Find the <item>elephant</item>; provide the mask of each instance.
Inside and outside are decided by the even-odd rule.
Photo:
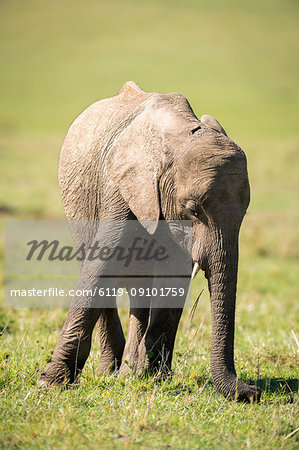
[[[146,92],[134,82],[127,81],[116,96],[98,101],[87,108],[71,125],[62,147],[59,166],[59,182],[67,220],[89,221],[116,220],[120,224],[114,236],[117,242],[125,231],[126,222],[134,220],[150,237],[155,234],[159,221],[192,221],[192,244],[190,252],[192,259],[192,279],[202,269],[207,280],[210,296],[212,328],[210,367],[214,385],[225,397],[248,402],[259,401],[261,393],[256,386],[244,383],[237,378],[234,363],[234,337],[236,292],[238,268],[238,240],[240,227],[250,200],[250,190],[245,153],[230,138],[217,120],[208,114],[197,118],[186,98],[178,93],[163,94]],[[175,338],[183,307],[163,308],[151,308],[131,299],[128,333],[125,340],[114,297],[112,308],[75,307],[70,309],[51,360],[39,377],[38,384],[45,387],[71,385],[77,381],[89,354],[93,329],[97,325],[101,351],[99,374],[117,373],[124,376],[133,368],[146,368],[153,372],[158,371],[162,361],[157,356],[164,352],[166,371],[170,371]],[[89,283],[101,283],[102,268],[98,269],[98,277]]]

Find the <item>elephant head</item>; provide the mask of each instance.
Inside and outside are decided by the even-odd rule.
[[[235,306],[238,264],[238,238],[240,226],[249,203],[250,194],[246,158],[242,150],[228,138],[223,128],[213,117],[205,115],[198,121],[186,99],[178,94],[147,94],[134,84],[130,95],[142,97],[141,110],[115,141],[107,159],[107,172],[118,188],[121,195],[139,221],[148,229],[149,233],[154,233],[159,219],[174,220],[186,219],[192,221],[193,243],[192,247],[193,275],[201,268],[204,272],[209,285],[212,317],[211,368],[214,384],[225,396],[252,401],[258,399],[260,394],[257,388],[238,381],[234,365],[234,328]]]

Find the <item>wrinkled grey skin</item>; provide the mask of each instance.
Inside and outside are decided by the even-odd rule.
[[[257,388],[237,380],[234,364],[234,327],[238,258],[238,238],[240,226],[249,203],[250,194],[245,155],[241,149],[229,139],[220,124],[210,116],[203,116],[198,120],[186,99],[177,93],[163,94],[145,92],[133,82],[126,82],[117,96],[97,102],[84,111],[71,126],[63,145],[60,158],[59,179],[67,219],[118,219],[124,222],[129,219],[146,220],[156,221],[160,219],[173,220],[185,219],[193,222],[192,260],[198,262],[207,279],[210,293],[212,318],[211,369],[213,380],[219,391],[230,398],[248,401],[258,400],[261,394]],[[164,351],[167,371],[170,369],[174,341],[182,309],[139,309],[137,302],[132,302],[127,340],[125,340],[117,309],[70,309],[52,359],[38,380],[41,386],[61,385],[74,382],[82,370],[89,353],[93,328],[97,324],[101,348],[100,373],[110,373],[116,370],[125,375],[131,366],[159,369],[162,360],[156,357]],[[163,344],[156,344],[162,336]],[[148,229],[150,234],[156,229]]]

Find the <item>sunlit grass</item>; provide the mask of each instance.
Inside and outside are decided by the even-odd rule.
[[[243,224],[240,239],[240,261],[236,323],[236,365],[240,379],[257,382],[263,391],[260,405],[245,405],[227,401],[214,389],[209,372],[210,320],[209,295],[202,273],[193,285],[193,300],[204,289],[192,320],[189,309],[185,311],[178,331],[173,364],[174,374],[172,379],[158,384],[152,379],[131,378],[125,382],[114,377],[98,377],[96,371],[100,356],[96,333],[91,353],[78,387],[67,391],[38,389],[35,381],[50,358],[67,312],[60,309],[13,309],[4,307],[4,275],[1,269],[0,342],[0,446],[29,448],[149,448],[296,448],[298,444],[298,342],[299,338],[298,283],[298,162],[299,158],[297,73],[298,69],[298,4],[293,1],[214,2],[165,0],[148,2],[135,0],[106,2],[90,0],[82,2],[68,0],[47,2],[14,0],[0,3],[1,100],[0,109],[0,211],[1,223],[0,268],[4,269],[4,219],[9,218],[36,219],[64,219],[57,178],[59,150],[69,123],[90,103],[116,93],[125,81],[133,79],[147,90],[165,92],[178,91],[186,96],[198,115],[208,113],[216,116],[229,134],[246,152],[251,185],[251,203]],[[121,317],[126,329],[129,311],[121,309]]]

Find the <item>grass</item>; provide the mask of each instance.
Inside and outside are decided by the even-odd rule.
[[[251,205],[244,221],[240,238],[240,259],[236,329],[236,364],[239,376],[244,380],[253,380],[264,390],[260,405],[237,404],[226,400],[213,388],[209,371],[210,311],[206,284],[201,274],[193,287],[194,301],[200,289],[204,290],[193,318],[185,310],[178,333],[173,363],[174,379],[158,384],[153,380],[134,378],[124,382],[113,377],[97,377],[96,370],[100,355],[96,337],[79,386],[69,391],[43,391],[36,388],[36,378],[51,356],[66,314],[63,309],[12,309],[4,306],[4,271],[1,269],[0,338],[0,447],[11,448],[165,448],[298,448],[298,354],[299,350],[298,271],[298,91],[297,86],[298,60],[298,3],[290,0],[264,0],[241,4],[235,0],[206,2],[193,0],[187,3],[175,0],[110,2],[55,0],[47,2],[13,0],[0,3],[1,100],[0,109],[0,178],[1,182],[0,199],[1,231],[6,218],[59,219],[64,217],[57,182],[59,148],[70,121],[92,101],[115,94],[126,79],[134,79],[146,89],[164,92],[179,91],[187,97],[198,114],[210,113],[216,116],[233,139],[247,152],[252,194]],[[4,269],[4,238],[1,232],[0,265]],[[127,310],[121,310],[122,321],[127,325]]]

